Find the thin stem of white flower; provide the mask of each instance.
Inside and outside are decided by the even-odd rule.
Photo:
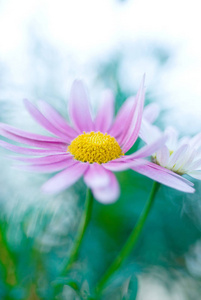
[[[156,182],[154,182],[150,195],[150,196],[138,221],[121,251],[117,257],[108,269],[99,282],[96,288],[96,292],[99,296],[101,292],[105,286],[108,281],[117,269],[122,265],[123,261],[127,258],[131,251],[135,246],[137,242],[144,225],[152,206],[154,201],[155,196],[160,186],[160,184]]]

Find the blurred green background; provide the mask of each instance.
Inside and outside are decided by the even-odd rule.
[[[184,68],[184,61],[191,57],[185,47],[178,46],[147,34],[132,39],[128,36],[107,49],[105,40],[101,40],[108,28],[100,27],[100,31],[94,35],[98,45],[88,44],[87,35],[82,41],[82,32],[75,38],[81,42],[68,44],[71,39],[68,30],[65,41],[65,30],[69,24],[65,23],[63,35],[53,32],[54,37],[58,35],[58,41],[52,39],[45,32],[46,23],[42,23],[46,1],[36,7],[32,1],[29,9],[21,0],[13,7],[14,1],[2,1],[0,5],[3,21],[10,21],[14,41],[14,45],[2,35],[3,46],[0,52],[0,121],[34,132],[43,133],[45,132],[29,118],[22,105],[22,99],[27,98],[34,102],[41,98],[53,105],[64,117],[68,118],[66,106],[70,87],[74,78],[80,77],[87,83],[93,106],[96,111],[100,93],[105,88],[112,88],[116,97],[116,112],[128,96],[136,92],[143,73],[147,73],[146,105],[154,101],[161,105],[161,113],[157,123],[162,129],[167,125],[175,125],[182,134],[194,134],[200,131],[200,120],[198,106],[200,89],[195,90],[192,83],[194,77],[189,76],[189,88],[184,97],[186,82],[181,75]],[[8,152],[1,150],[0,169],[0,299],[24,300],[54,299],[53,291],[56,284],[60,283],[64,287],[57,299],[85,299],[85,294],[92,290],[123,245],[136,222],[150,193],[153,181],[132,171],[121,172],[117,174],[121,189],[121,198],[114,204],[105,206],[94,201],[92,218],[83,241],[78,262],[74,266],[71,272],[64,278],[58,278],[63,263],[70,253],[84,207],[86,188],[82,180],[66,191],[56,196],[43,195],[40,190],[41,186],[51,175],[22,172],[12,167],[12,163],[7,156]],[[144,300],[200,300],[201,288],[201,205],[200,199],[201,184],[195,181],[196,194],[190,195],[162,186],[157,195],[154,206],[148,218],[137,246],[118,272],[112,278],[101,299],[110,300],[131,299]],[[116,14],[125,14],[126,6],[135,1],[111,1],[110,5]],[[81,290],[81,295],[76,294],[69,285],[72,280],[77,283]],[[188,75],[197,70],[193,62],[185,68]],[[29,13],[28,18],[19,23],[18,17],[26,15],[26,8]],[[130,151],[134,151],[143,144],[139,139]],[[181,85],[175,90],[173,79]],[[172,94],[174,99],[183,99],[187,102],[172,101]],[[136,31],[143,32],[142,23]],[[182,55],[178,55],[178,49],[183,49]],[[91,27],[96,18],[89,15],[92,20]],[[99,45],[97,36],[102,33]],[[18,29],[17,35],[13,30],[14,26]],[[92,3],[88,0],[88,11]],[[60,16],[56,10],[56,21]],[[22,35],[26,27],[26,38]],[[110,17],[106,12],[106,21]],[[75,29],[73,36],[79,32]],[[98,48],[103,43],[103,49]],[[51,17],[55,16],[50,10]],[[93,38],[92,33],[88,38]]]

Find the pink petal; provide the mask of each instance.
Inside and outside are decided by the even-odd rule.
[[[94,163],[89,165],[89,169],[87,171],[84,176],[84,180],[87,186],[88,186],[91,188],[97,188],[106,186],[109,184],[110,180],[109,172],[104,169],[102,165]]]
[[[120,191],[118,182],[114,174],[113,173],[108,171],[108,172],[110,179],[108,185],[92,189],[93,194],[95,198],[95,199],[104,204],[108,204],[113,203],[117,200],[120,194]]]
[[[125,121],[128,117],[134,104],[135,99],[134,97],[130,97],[125,101],[119,111],[111,128],[108,133],[112,136],[116,138],[117,140],[117,138],[121,139],[122,133],[124,131]]]
[[[30,114],[36,121],[38,123],[47,130],[57,136],[61,138],[66,142],[69,142],[69,139],[66,134],[65,134],[59,130],[46,118],[45,117],[32,103],[25,99],[24,102],[24,104],[26,108]]]
[[[41,111],[46,118],[59,130],[69,137],[70,139],[71,140],[75,138],[78,134],[67,122],[53,107],[46,102],[44,101],[39,101],[38,103]]]
[[[184,178],[177,174],[167,169],[153,163],[144,160],[144,165],[140,165],[132,167],[130,168],[137,172],[150,178],[158,182],[178,190],[185,192],[193,193],[195,190],[191,187],[193,184]]]
[[[37,147],[49,149],[57,149],[55,150],[60,151],[66,149],[67,149],[67,144],[58,140],[52,141],[49,140],[49,137],[47,137],[47,140],[40,140],[31,138],[32,134],[30,134],[30,138],[29,138],[27,133],[27,137],[25,137],[15,134],[11,133],[10,130],[8,131],[1,128],[0,129],[0,135],[1,135],[9,139],[22,143],[35,147]]]
[[[144,108],[143,116],[143,120],[144,119],[149,123],[153,123],[157,118],[159,114],[160,110],[159,105],[155,103],[152,103],[148,105]]]
[[[3,123],[0,123],[0,128],[16,135],[30,139],[38,140],[38,141],[55,142],[60,142],[64,143],[64,141],[60,139],[53,137],[45,136],[28,132],[14,127]]]
[[[88,163],[84,163],[78,162],[76,161],[72,166],[59,173],[50,179],[44,184],[42,188],[43,192],[50,193],[57,193],[62,191],[66,189],[76,182],[84,173],[87,169],[88,169],[89,165]]]
[[[173,175],[181,180],[188,185],[192,187],[194,186],[194,183],[193,183],[180,175],[166,168],[165,169],[168,173]],[[157,168],[163,168],[163,169],[165,168],[159,165],[153,164],[157,166]]]
[[[163,136],[151,144],[145,146],[139,150],[134,153],[130,155],[125,156],[127,160],[128,159],[133,159],[146,157],[151,155],[156,152],[159,148],[163,146],[167,140],[167,137],[165,136]]]
[[[123,144],[126,139],[126,137],[130,127],[131,127],[132,122],[134,113],[135,112],[137,103],[135,98],[133,98],[132,102],[132,106],[126,117],[125,115],[125,118],[120,126],[122,127],[121,135],[117,137],[116,138],[120,146],[124,145]]]
[[[131,167],[135,165],[139,165],[142,164],[140,160],[136,160],[132,161],[133,160],[127,160],[123,158],[121,159],[117,159],[113,161],[111,161],[107,163],[103,164],[103,167],[108,170],[116,172],[123,171],[124,171],[131,168]]]
[[[40,164],[41,163],[35,164],[35,163],[31,165],[16,165],[14,166],[18,168],[16,169],[21,169],[21,170],[44,173],[55,172],[65,169],[69,167],[74,164],[75,164],[75,160],[70,156],[60,161],[51,163],[47,163],[45,164],[44,162]]]
[[[108,91],[105,91],[103,96],[102,97],[102,101],[96,117],[95,122],[95,129],[96,131],[100,131],[103,133],[107,132],[111,125],[113,120],[114,112],[114,97],[111,91],[110,90],[106,90]]]
[[[180,175],[179,175],[176,173],[172,171],[157,164],[151,162],[144,159],[140,159],[138,160],[142,162],[143,163],[144,161],[144,165],[148,165],[147,164],[152,166],[154,168],[158,170],[161,170],[166,172],[178,178],[190,186],[194,186],[194,184],[190,181]]]
[[[136,97],[136,104],[132,120],[131,121],[127,131],[126,131],[124,139],[122,142],[123,146],[122,149],[125,154],[131,147],[132,147],[136,140],[139,134],[140,129],[141,125],[142,117],[144,102],[145,92],[144,88],[144,84],[145,76],[143,76],[143,79],[140,87]]]
[[[70,95],[69,104],[69,114],[75,128],[81,133],[84,131],[89,132],[93,130],[94,128],[90,111],[89,102],[87,94],[84,86],[82,82],[78,80],[77,80],[73,83]]]
[[[57,150],[36,149],[22,147],[7,143],[8,142],[0,141],[0,146],[4,148],[13,152],[20,153],[20,154],[33,155],[45,155],[60,154],[64,152],[61,152],[61,149]]]
[[[10,156],[9,154],[9,158],[26,163],[41,164],[49,164],[57,162],[62,161],[67,158],[72,157],[70,154],[66,153],[62,153],[62,154],[51,155],[40,157],[28,157],[14,156]]]

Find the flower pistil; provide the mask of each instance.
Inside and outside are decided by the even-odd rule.
[[[118,158],[124,154],[115,138],[106,133],[104,134],[100,132],[96,132],[92,131],[87,133],[85,132],[75,138],[67,148],[67,152],[69,152],[73,155],[75,159],[83,162],[96,163],[101,164]]]

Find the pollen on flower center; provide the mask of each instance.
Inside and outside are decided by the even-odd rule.
[[[102,164],[103,163],[107,163],[107,162],[118,158],[122,155],[124,155],[118,143],[115,138],[106,133],[104,134],[100,132],[93,132],[93,131],[88,133],[82,132],[84,133],[80,135],[75,138],[67,148],[67,152],[69,152],[73,155],[75,159],[83,162],[96,163]]]

